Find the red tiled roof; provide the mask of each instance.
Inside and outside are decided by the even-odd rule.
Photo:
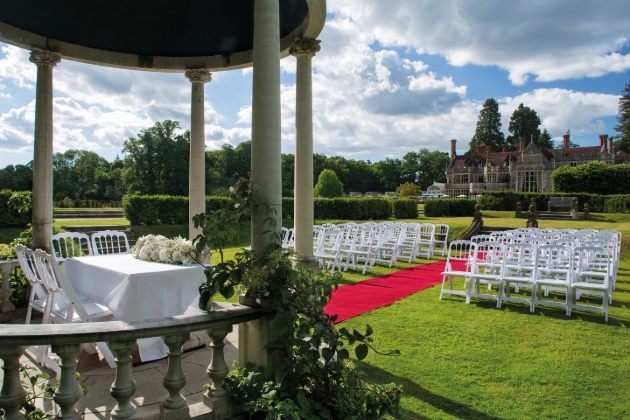
[[[587,147],[565,148],[557,150],[565,155],[586,155],[599,154],[601,151],[601,146],[591,146]]]
[[[520,156],[521,152],[514,151],[512,152],[500,152],[485,154],[473,154],[458,156],[452,161],[450,167],[453,168],[459,168],[466,167],[465,163],[469,158],[475,168],[481,159],[486,159],[486,165],[488,161],[494,166],[503,166],[505,159],[510,157],[513,162]]]

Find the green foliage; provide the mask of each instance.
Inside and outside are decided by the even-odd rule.
[[[630,153],[630,83],[627,83],[619,100],[619,105],[618,109],[619,113],[618,121],[619,125],[614,128],[619,133],[615,138],[617,139],[614,144],[618,149],[620,153]]]
[[[179,196],[152,196],[128,195],[123,197],[122,205],[125,216],[132,225],[149,224],[188,224],[189,212],[188,206],[189,198]],[[232,200],[227,197],[206,197],[206,212],[216,211],[232,204]]]
[[[27,226],[27,224],[31,222],[32,216],[31,202],[32,193],[29,191],[24,191],[14,192],[10,190],[0,190],[0,228],[17,227],[23,228]]]
[[[414,219],[418,217],[418,206],[416,198],[412,200],[404,199],[400,199],[398,200],[391,200],[392,210],[392,216],[397,219]]]
[[[319,175],[317,183],[314,188],[314,193],[315,197],[334,198],[339,197],[343,197],[343,191],[344,193],[343,185],[333,170],[324,169]]]
[[[6,260],[10,258],[14,257],[14,253],[10,247],[6,244],[0,244],[0,261],[2,260]]]
[[[223,230],[221,226],[207,226],[218,223],[239,222],[251,206],[263,209],[267,216],[265,223],[272,232],[270,243],[260,253],[245,250],[234,258],[205,268],[207,282],[200,287],[200,308],[207,309],[210,300],[216,292],[229,300],[236,292],[237,288],[246,288],[246,295],[262,302],[266,313],[273,318],[271,331],[274,337],[264,348],[270,353],[276,353],[282,359],[273,376],[262,383],[258,380],[265,372],[252,366],[238,368],[227,376],[224,385],[235,404],[240,404],[249,415],[265,415],[267,419],[291,418],[298,419],[375,419],[386,413],[399,417],[399,406],[402,389],[392,384],[385,386],[369,382],[363,373],[353,368],[349,361],[350,354],[347,347],[356,343],[355,354],[359,360],[364,359],[370,349],[375,350],[372,344],[373,329],[368,325],[365,332],[338,330],[332,325],[338,316],[329,316],[323,311],[341,277],[340,272],[333,275],[327,272],[315,275],[302,264],[294,268],[288,252],[279,246],[280,238],[275,225],[275,210],[255,187],[249,188],[249,182],[243,182],[234,189],[237,211],[222,210],[220,217],[198,216],[194,222],[203,228],[203,235],[198,238],[196,245],[199,250],[213,240],[204,235]],[[396,350],[384,354],[399,355]]]
[[[422,189],[417,185],[413,183],[409,182],[403,184],[398,187],[398,193],[403,197],[414,197],[414,198],[422,194]]]
[[[526,137],[528,144],[533,135],[534,142],[536,143],[541,135],[539,127],[541,123],[541,121],[534,109],[524,106],[522,102],[513,113],[510,120],[509,127],[509,131],[513,135],[508,136],[506,140],[509,150],[515,150],[521,136],[522,137]]]
[[[578,192],[598,194],[622,194],[630,192],[630,165],[608,165],[602,162],[596,161],[591,162],[573,167],[569,166],[563,166],[554,171],[551,177],[554,192]]]
[[[336,198],[334,199],[315,199],[314,208],[315,219],[322,220],[383,220],[391,217],[392,211],[391,205],[389,199],[373,198]]]
[[[425,202],[424,213],[426,217],[442,217],[446,216],[455,217],[459,217],[472,216],[475,210],[476,201],[471,199],[435,199],[433,200],[429,200]]]
[[[504,135],[501,131],[501,115],[499,111],[499,103],[493,98],[489,98],[485,102],[479,114],[478,120],[476,125],[475,134],[469,144],[469,153],[477,153],[477,146],[483,144],[490,147],[492,152],[500,152],[505,141]]]
[[[549,149],[553,149],[554,145],[551,134],[550,134],[546,128],[545,128],[541,134],[536,141],[536,145],[537,144],[542,147]]]
[[[559,197],[566,196],[578,198],[578,210],[583,212],[584,204],[588,202],[591,212],[604,213],[630,213],[630,195],[606,195],[583,193],[525,193],[510,191],[490,191],[483,194],[478,200],[482,210],[515,211],[517,202],[521,202],[523,207],[523,211],[527,210],[532,198],[536,198],[537,208],[538,211],[547,211],[550,197]]]
[[[21,191],[32,190],[33,178],[32,161],[26,165],[7,165],[4,169],[0,169],[0,188],[16,191]]]

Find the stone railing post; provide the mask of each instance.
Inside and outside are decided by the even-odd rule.
[[[136,344],[136,340],[125,340],[123,341],[112,341],[109,346],[116,359],[115,359],[117,366],[115,380],[110,389],[110,394],[117,402],[111,417],[114,419],[136,419],[136,406],[130,401],[136,390],[136,383],[131,374],[131,352],[134,348]]]
[[[208,366],[207,373],[212,382],[211,386],[203,397],[204,403],[215,412],[227,410],[229,395],[222,387],[225,378],[230,371],[225,361],[224,353],[225,341],[225,337],[233,330],[233,326],[229,326],[206,331],[213,342],[210,345],[212,349],[212,359],[210,365]]]
[[[15,310],[15,306],[10,302],[12,291],[10,287],[10,277],[11,271],[16,267],[20,265],[16,262],[0,262],[0,275],[2,276],[2,280],[0,292],[0,313],[5,313],[10,312]]]
[[[61,420],[79,420],[83,416],[76,410],[75,405],[81,398],[83,394],[82,390],[77,381],[76,373],[78,365],[76,359],[81,349],[81,344],[71,344],[69,345],[53,345],[51,350],[59,356],[61,360],[60,368],[61,372],[60,384],[55,393],[53,399],[60,407],[60,414],[55,418]]]
[[[163,386],[168,391],[168,395],[164,401],[160,404],[160,414],[163,420],[177,420],[184,419],[189,417],[189,408],[185,399],[180,393],[187,381],[181,366],[182,346],[190,337],[189,333],[180,334],[163,337],[165,344],[169,347],[168,356],[168,366],[167,371],[163,379]]]
[[[22,420],[26,417],[20,412],[20,408],[26,396],[26,392],[21,385],[19,369],[20,365],[19,360],[24,352],[25,347],[0,347],[0,357],[4,363],[3,369],[4,373],[2,388],[0,392],[0,408],[4,410],[4,420]]]

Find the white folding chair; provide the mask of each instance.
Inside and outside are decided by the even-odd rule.
[[[571,285],[569,307],[569,315],[572,309],[576,309],[601,313],[605,314],[605,320],[608,321],[608,306],[611,300],[612,289],[611,285],[610,276],[612,269],[610,254],[606,249],[599,247],[579,247],[574,250],[576,259],[576,274],[575,279]],[[597,295],[602,297],[602,303],[601,307],[581,303],[577,304],[578,292],[582,294]]]
[[[468,291],[467,287],[458,290],[454,288],[453,279],[463,277],[465,283],[469,280],[470,276],[475,270],[475,266],[477,246],[474,242],[461,240],[457,240],[450,243],[444,272],[442,272],[443,278],[442,286],[440,294],[440,301],[444,294],[450,294],[464,296],[468,297]],[[447,289],[445,286],[448,284]]]
[[[484,242],[477,245],[477,249],[474,268],[469,277],[468,291],[466,303],[470,303],[471,297],[496,300],[498,303],[498,295],[486,293],[481,293],[480,286],[483,283],[488,285],[488,290],[491,290],[492,285],[499,285],[504,272],[505,254],[506,248],[504,244],[497,242]]]
[[[51,323],[71,323],[92,322],[99,319],[107,317],[113,317],[112,311],[103,302],[95,302],[83,303],[70,284],[61,270],[58,264],[52,256],[41,250],[35,250],[35,261],[40,275],[42,279],[47,286],[49,293],[46,309]],[[96,346],[111,368],[116,367],[115,359],[107,345],[103,342],[96,342]]]
[[[439,251],[441,256],[445,256],[448,251],[448,242],[449,226],[445,224],[436,224],[434,232],[434,240],[433,242],[434,246],[433,250],[434,254]]]
[[[490,235],[481,234],[472,236],[470,240],[478,245],[485,242],[495,242],[495,237]]]
[[[396,259],[407,259],[408,264],[416,260],[417,254],[418,242],[420,239],[420,224],[413,222],[405,225],[400,232],[397,244],[395,249]]]
[[[562,245],[545,245],[537,248],[536,266],[537,274],[537,278],[534,282],[532,290],[532,305],[531,307],[532,313],[535,309],[536,305],[543,305],[561,307],[565,308],[567,316],[571,315],[569,305],[572,279],[575,274],[573,270],[574,260],[572,248]],[[565,302],[548,300],[543,299],[542,287],[556,291],[563,291],[566,297]]]
[[[334,229],[326,232],[323,239],[314,253],[314,257],[319,260],[320,265],[324,268],[330,267],[331,271],[333,274],[336,266],[341,273],[341,246],[344,236],[344,232],[338,229]]]
[[[131,252],[127,236],[125,232],[109,230],[95,232],[91,238],[94,255],[125,254],[127,254]]]
[[[359,269],[359,264],[362,259],[364,261],[362,274],[365,274],[368,264],[371,272],[373,268],[372,250],[374,231],[368,227],[369,228],[361,228],[357,230],[352,244],[350,249],[345,252],[346,263],[343,271],[347,271],[348,267]]]
[[[53,235],[50,238],[51,251],[54,257],[58,262],[62,262],[69,258],[80,257],[84,255],[94,255],[89,236],[86,234],[75,232],[67,232]]]
[[[423,223],[419,225],[417,245],[416,257],[424,257],[428,259],[433,258],[434,249],[435,231],[435,226],[430,223]]]
[[[33,251],[30,249],[22,245],[17,245],[16,250],[16,254],[22,270],[31,288],[27,312],[25,322],[25,324],[30,324],[32,316],[32,311],[33,309],[45,315],[46,310],[46,304],[48,293],[45,285],[41,278],[39,277]],[[42,324],[50,323],[47,318],[42,318]]]
[[[515,286],[515,293],[518,293],[521,287],[529,288],[533,288],[534,282],[537,278],[537,254],[535,245],[518,243],[506,244],[504,259],[503,272],[499,284],[499,291],[497,305],[500,309],[503,301],[527,303],[532,311],[532,306],[531,293],[529,298],[511,295],[511,287]]]

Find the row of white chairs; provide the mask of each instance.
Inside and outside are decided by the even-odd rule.
[[[50,237],[50,246],[54,256],[59,262],[63,262],[65,259],[70,258],[91,255],[125,254],[131,252],[126,232],[109,230],[106,230],[93,233],[91,237],[86,234],[77,232],[70,232],[55,234]]]
[[[106,304],[76,293],[64,274],[56,258],[42,250],[32,250],[19,244],[16,248],[18,260],[31,289],[25,323],[30,325],[33,309],[42,313],[42,324],[91,322],[108,317],[114,319],[113,313]],[[48,346],[41,346],[34,350],[37,362],[47,366],[59,374],[59,365],[48,356]],[[112,368],[116,366],[113,354],[104,341],[85,346],[88,351],[94,352],[96,347]]]
[[[387,221],[379,223],[374,222],[358,223],[350,222],[337,225],[333,224],[314,225],[313,240],[314,255],[322,267],[329,269],[333,272],[337,268],[340,272],[342,264],[346,272],[348,268],[363,269],[363,275],[368,268],[371,272],[375,263],[381,263],[396,266],[399,260],[405,260],[410,263],[421,257],[429,259],[433,257],[435,253],[446,255],[449,226],[444,224],[435,225],[427,223],[396,223]],[[294,249],[294,230],[283,228],[282,241],[282,246],[287,249]]]
[[[545,243],[536,243],[528,240],[540,231],[521,232],[513,231],[512,239],[503,241],[477,237],[474,241],[455,241],[450,244],[440,295],[451,294],[465,296],[467,304],[474,298],[496,300],[498,309],[504,301],[527,303],[533,313],[536,305],[559,306],[564,308],[568,317],[576,309],[603,313],[608,321],[608,307],[611,302],[618,264],[617,245],[621,240],[621,235],[618,231],[586,232],[569,232],[572,238],[555,238]],[[602,297],[601,307],[578,302],[582,294]],[[547,298],[550,290],[565,293],[565,302]],[[513,287],[516,294],[521,287],[532,290],[528,297],[510,295]],[[487,284],[490,290],[494,285],[498,286],[498,294],[482,293],[481,284]],[[452,281],[457,277],[464,278],[464,287],[457,289]],[[509,235],[494,235],[494,239],[505,238]],[[573,242],[574,246],[568,242],[580,238],[579,243]],[[534,235],[517,235],[530,232]],[[559,243],[548,243],[554,240]]]

